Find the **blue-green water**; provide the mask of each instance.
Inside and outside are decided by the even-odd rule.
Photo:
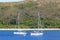
[[[25,0],[0,0],[0,2],[16,2],[23,1]]]
[[[42,36],[31,36],[30,33],[34,30],[30,31],[30,30],[25,32],[27,32],[27,35],[25,36],[21,35],[17,35],[12,32],[15,32],[16,30],[15,31],[11,30],[12,31],[5,30],[1,31],[0,29],[0,40],[60,40],[60,31],[58,30],[49,31],[51,30],[47,31],[49,30],[45,31],[43,31],[44,35]]]

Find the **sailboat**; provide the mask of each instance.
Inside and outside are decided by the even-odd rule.
[[[20,28],[20,24],[19,20],[20,16],[19,18],[20,14],[18,12],[18,18],[17,16],[18,22],[17,20],[18,26],[18,31],[16,32],[14,32],[14,34],[18,34],[26,36],[27,33],[23,30],[19,30]]]
[[[32,32],[31,35],[32,36],[42,36],[43,35],[43,31],[41,29],[40,32],[39,31],[39,26],[41,26],[40,30],[41,28],[42,29],[40,17],[40,13],[38,11],[38,26],[37,31]]]

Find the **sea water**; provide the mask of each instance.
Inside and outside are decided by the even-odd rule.
[[[58,30],[47,30],[43,31],[44,35],[40,36],[32,36],[30,35],[32,31],[33,32],[35,30],[30,30],[24,31],[27,33],[26,36],[21,35],[17,35],[13,33],[18,31],[16,30],[0,30],[0,40],[60,40],[60,31]]]
[[[20,2],[25,0],[0,0],[0,2]]]

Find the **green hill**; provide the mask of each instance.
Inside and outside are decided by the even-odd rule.
[[[17,24],[19,24],[17,22],[19,21],[20,28],[37,28],[38,24],[38,19],[37,21],[38,16],[37,13],[39,12],[41,16],[41,23],[40,28],[42,24],[43,29],[44,28],[60,28],[60,3],[58,2],[53,2],[49,1],[48,3],[44,2],[39,2],[41,3],[33,1],[28,1],[30,2],[21,2],[7,3],[0,3],[0,28],[17,28]],[[18,15],[19,13],[19,20],[17,19]]]

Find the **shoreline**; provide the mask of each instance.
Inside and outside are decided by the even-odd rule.
[[[0,29],[1,30],[60,30],[60,28],[45,28],[43,29]]]

